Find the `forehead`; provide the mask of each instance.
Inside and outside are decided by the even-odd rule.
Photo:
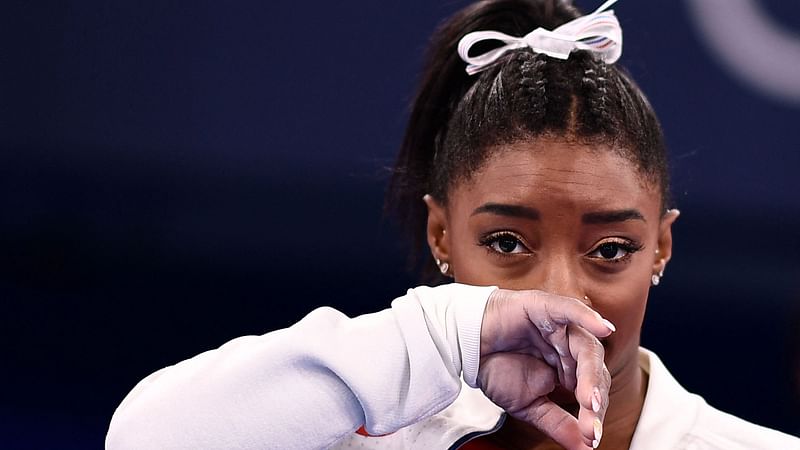
[[[523,204],[533,204],[540,208],[552,205],[563,211],[570,209],[584,210],[591,209],[622,209],[634,207],[658,214],[660,200],[657,189],[643,178],[635,165],[610,147],[603,145],[592,145],[553,139],[541,138],[531,142],[521,142],[497,147],[483,166],[466,181],[456,188],[452,200],[472,204],[482,204],[488,202]]]

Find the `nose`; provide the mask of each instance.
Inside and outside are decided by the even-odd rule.
[[[591,302],[585,290],[581,281],[580,262],[572,256],[567,254],[561,253],[562,254],[543,255],[532,274],[534,286],[541,290],[558,295],[576,298],[590,306]]]

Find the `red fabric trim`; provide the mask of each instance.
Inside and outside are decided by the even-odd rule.
[[[380,435],[374,436],[376,435],[370,435],[366,430],[364,426],[361,426],[357,431],[356,429],[356,434],[357,434],[368,437],[381,437],[389,435],[391,433]]]
[[[475,439],[468,442],[459,448],[459,450],[503,450],[502,448],[495,445],[488,440],[483,437],[480,437]],[[387,436],[388,434],[377,436],[370,435],[366,430],[364,426],[361,426],[355,433],[367,437],[378,437]]]

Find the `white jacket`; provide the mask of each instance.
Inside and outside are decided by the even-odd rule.
[[[263,335],[237,338],[216,349],[163,369],[143,379],[128,395],[114,413],[106,440],[106,449],[316,449],[320,448],[429,449],[454,449],[470,439],[496,430],[502,423],[504,412],[474,388],[478,371],[480,327],[486,302],[494,288],[450,284],[434,288],[418,287],[392,302],[391,309],[350,319],[332,308],[319,308],[291,327]],[[800,450],[799,439],[746,422],[709,407],[701,397],[685,392],[654,354],[642,349],[639,362],[650,375],[646,400],[630,449],[763,449]],[[374,437],[366,437],[355,433],[362,425]]]

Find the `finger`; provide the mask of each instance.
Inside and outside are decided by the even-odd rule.
[[[557,352],[559,356],[559,363],[558,372],[560,384],[572,392],[576,387],[576,381],[575,372],[577,364],[570,351],[566,327],[571,321],[571,317],[575,318],[575,323],[579,324],[583,322],[599,321],[602,327],[605,327],[604,335],[610,334],[613,325],[608,326],[609,322],[604,319],[596,312],[578,300],[547,293],[532,291],[537,297],[545,312],[544,317],[537,313],[539,329],[542,334]],[[532,309],[525,309],[530,318]],[[531,323],[537,324],[536,320],[532,318]],[[587,315],[592,319],[586,319]],[[557,306],[552,304],[558,302]]]
[[[559,383],[566,388],[571,391],[575,389],[576,378],[575,377],[576,363],[571,353],[568,339],[566,326],[558,326],[546,338],[555,350],[558,356],[557,365],[557,369],[559,377]]]
[[[546,340],[539,329],[535,327],[528,327],[528,346],[520,351],[534,356],[539,356],[547,362],[551,367],[557,371],[559,383],[563,384],[563,366],[561,360],[562,358],[560,354],[552,344]],[[565,345],[566,353],[569,353],[568,345]]]
[[[481,329],[481,345],[480,356],[486,356],[498,351],[507,352],[525,353],[542,358],[552,367],[563,372],[561,360],[561,354],[569,354],[569,349],[564,338],[560,342],[561,348],[557,351],[545,336],[557,327],[563,330],[563,326],[556,325],[545,317],[545,326],[550,328],[544,330],[537,326],[531,326],[532,321],[525,307],[525,299],[529,293],[499,289],[492,293],[487,304]],[[541,316],[546,314],[542,307]]]
[[[526,354],[516,353],[495,353],[481,359],[478,377],[480,387],[491,400],[510,414],[514,415],[518,411],[527,408],[531,402],[540,397],[545,396],[555,389],[555,374],[554,369],[538,358]]]
[[[546,397],[555,387],[555,374],[553,368],[536,358],[526,354],[514,353],[494,353],[482,359],[479,374],[480,385],[485,394],[496,404],[502,408],[511,416],[529,423],[537,428],[569,450],[586,450],[592,441],[587,442],[581,433],[577,419]]]
[[[525,341],[514,347],[499,351],[523,354],[532,356],[540,360],[544,360],[556,373],[559,384],[564,385],[564,372],[562,360],[562,356],[556,350],[553,345],[544,338],[536,327],[532,327],[528,326],[525,335]],[[563,347],[566,349],[565,353],[571,359],[568,346],[565,339]]]
[[[580,407],[578,414],[579,427],[583,436],[596,447],[602,436],[603,422],[608,405],[608,394],[611,384],[611,378],[604,361],[604,349],[601,343],[587,331],[579,327],[571,326],[568,329],[570,349],[574,358],[577,362],[577,368],[575,373],[577,380],[575,395]]]
[[[569,450],[586,450],[592,447],[585,442],[585,438],[579,426],[578,420],[546,397],[540,397],[523,410],[519,411],[515,417],[533,425],[566,449]]]
[[[555,325],[561,325],[576,324],[584,328],[597,337],[606,337],[616,330],[614,325],[584,303],[574,298],[561,296],[540,291],[517,291],[517,296],[521,297],[523,307],[532,323],[546,333],[551,332],[555,329]]]

